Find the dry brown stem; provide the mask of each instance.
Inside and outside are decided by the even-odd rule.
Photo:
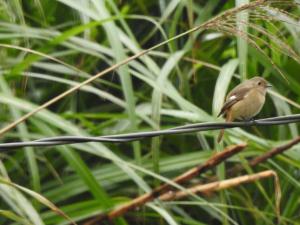
[[[190,195],[190,193],[206,193],[213,192],[238,186],[245,183],[249,183],[254,181],[272,176],[274,176],[274,172],[272,170],[268,170],[266,171],[265,171],[249,175],[245,175],[225,180],[212,182],[212,183],[203,184],[199,184],[189,188],[187,188],[187,191],[179,191],[173,192],[171,191],[160,196],[159,199],[163,201],[167,201],[180,199],[186,197]]]
[[[91,225],[104,220],[107,219],[111,220],[112,219],[122,215],[131,210],[138,207],[142,206],[148,202],[169,191],[172,187],[170,184],[166,183],[154,189],[152,192],[144,194],[134,199],[128,203],[121,206],[113,210],[107,214],[102,214],[85,223],[85,225]],[[219,164],[227,159],[243,150],[247,146],[243,142],[242,144],[230,146],[225,149],[225,150],[214,155],[203,164],[193,168],[182,174],[172,180],[175,183],[180,184],[191,179],[196,176],[206,171],[215,167]]]
[[[275,156],[284,152],[300,142],[300,136],[298,136],[298,137],[289,142],[285,144],[274,148],[260,156],[256,157],[253,159],[249,161],[249,166],[253,167],[258,165],[258,164],[262,163]],[[227,176],[231,176],[243,171],[244,169],[243,165],[239,164],[235,166],[226,171]],[[214,177],[210,179],[208,180],[216,180],[217,178],[218,177]]]
[[[276,203],[275,206],[276,214],[279,220],[280,212],[280,207],[281,191],[279,181],[277,174],[273,171],[272,170],[268,170],[266,171],[265,171],[249,175],[245,175],[238,177],[225,180],[221,181],[216,181],[211,183],[203,184],[199,184],[189,188],[185,191],[181,191],[173,192],[171,191],[160,196],[159,199],[162,201],[170,201],[188,197],[191,193],[196,194],[202,193],[203,194],[213,192],[238,186],[242,184],[253,182],[258,180],[265,179],[270,177],[274,177],[275,183],[275,199]]]
[[[114,210],[107,214],[100,215],[85,223],[85,225],[91,225],[104,220],[105,219],[112,219],[125,213],[139,206],[141,206],[159,196],[161,200],[165,200],[171,196],[174,196],[174,192],[165,193],[170,190],[171,186],[168,184],[164,184],[164,185],[157,187],[153,192],[145,194],[135,199],[127,204],[120,207]],[[193,168],[181,175],[172,180],[177,183],[181,183],[185,181],[189,180],[195,176],[208,170],[209,169],[213,168],[221,162],[230,157],[241,151],[246,145],[242,143],[241,145],[231,146],[226,149],[222,152],[215,155],[211,158],[204,164],[200,166]],[[248,175],[219,182],[215,182],[203,185],[199,185],[189,191],[206,192],[212,192],[204,188],[210,188],[216,191],[227,187],[231,187],[236,186],[242,183],[252,182],[251,179],[257,180],[263,178],[255,178],[255,174],[253,175]],[[280,154],[289,149],[300,142],[300,136],[283,145],[276,147],[260,156],[257,157],[249,161],[249,165],[253,167],[268,160],[268,159]],[[280,199],[281,195],[280,190],[278,183],[278,177],[273,174],[275,176],[276,182],[275,190],[276,196],[276,212],[279,217],[279,207]],[[240,164],[233,167],[227,171],[227,175],[231,175],[236,174],[243,171],[244,167]],[[184,195],[183,192],[175,192],[175,196],[174,199],[178,198]],[[215,180],[218,178],[214,177],[209,180]]]

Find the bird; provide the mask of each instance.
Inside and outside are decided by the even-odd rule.
[[[260,112],[265,102],[265,98],[268,87],[272,87],[264,78],[257,76],[243,82],[237,86],[229,92],[218,116],[218,117],[222,115],[225,116],[225,122],[231,122],[237,119],[238,120],[248,121],[252,119]],[[224,134],[224,129],[222,129],[219,134],[217,142],[220,143]]]

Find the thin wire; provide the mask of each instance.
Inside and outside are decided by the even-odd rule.
[[[220,122],[212,122],[200,123],[185,125],[163,130],[132,133],[113,135],[108,135],[97,137],[71,136],[65,136],[49,137],[36,140],[32,141],[18,142],[4,143],[0,144],[0,151],[6,151],[16,149],[16,148],[32,146],[32,147],[43,146],[53,146],[71,144],[91,142],[102,142],[121,143],[135,141],[144,138],[154,137],[164,135],[180,134],[196,132],[212,130],[226,129],[238,127],[262,126],[281,125],[281,124],[296,123],[300,122],[300,114],[293,115],[285,116],[266,118],[257,120],[253,120],[240,122],[232,122],[228,123]]]

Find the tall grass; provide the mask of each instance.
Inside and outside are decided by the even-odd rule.
[[[0,89],[2,141],[25,140],[57,135],[99,135],[166,128],[187,123],[214,121],[228,90],[244,79],[257,75],[263,76],[274,86],[259,117],[290,114],[299,112],[300,85],[299,70],[299,31],[297,1],[262,1],[252,2],[243,8],[243,4],[250,1],[177,1],[118,1],[46,0],[23,1],[15,0],[0,2],[0,44],[1,72]],[[0,153],[0,197],[0,224],[67,224],[73,221],[79,223],[129,200],[142,192],[148,192],[160,182],[169,182],[178,189],[187,190],[171,182],[171,178],[191,167],[202,163],[217,150],[223,150],[215,141],[217,132],[208,131],[197,134],[169,136],[125,144],[86,143],[56,147],[19,149],[12,153]],[[157,201],[112,222],[120,224],[275,224],[273,181],[263,181],[204,197],[192,195],[187,200],[164,203]],[[224,146],[248,141],[247,149],[218,168],[216,173],[223,179],[226,168],[237,163],[245,163],[246,159],[257,155],[298,135],[298,125],[286,125],[243,130],[238,128],[226,131]],[[255,169],[248,168],[249,174],[267,168],[278,171],[282,192],[282,221],[286,224],[299,224],[299,145]],[[26,114],[30,116],[15,127],[9,125]],[[52,204],[64,212],[70,220],[55,211]],[[66,91],[62,98],[53,99]],[[201,176],[192,182],[202,181]],[[42,105],[51,99],[50,104]]]

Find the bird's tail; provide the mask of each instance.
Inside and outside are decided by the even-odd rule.
[[[231,110],[228,110],[226,113],[226,117],[225,121],[227,122],[231,122],[232,120]],[[224,133],[224,129],[221,129],[217,139],[217,143],[220,143],[223,137]]]

